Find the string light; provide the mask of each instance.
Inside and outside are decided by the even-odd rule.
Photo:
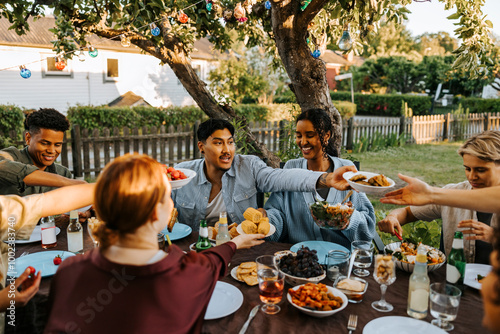
[[[345,26],[343,33],[338,43],[338,46],[341,50],[346,51],[351,49],[352,47],[352,40],[348,30],[349,30],[349,25]]]
[[[121,44],[124,47],[130,47],[131,43],[130,39],[123,34],[121,36],[120,34]]]
[[[92,46],[90,46],[88,52],[89,56],[93,58],[97,57],[98,55],[98,50],[96,49]]]
[[[80,48],[80,52],[79,52],[78,56],[77,56],[80,62],[84,62],[86,59],[83,49],[84,48]]]
[[[312,56],[315,58],[319,58],[321,54],[320,50],[319,49],[315,49],[312,53]]]
[[[151,23],[150,26],[151,32],[153,36],[159,36],[161,32],[160,30],[161,29],[157,27],[155,23]]]
[[[57,69],[62,71],[66,67],[66,63],[64,59],[58,56],[56,56],[55,59],[55,66]]]
[[[270,10],[272,6],[270,1],[268,0],[265,2],[265,8],[268,10]]]
[[[178,16],[179,23],[180,22],[184,24],[188,22],[189,20],[189,19],[188,15],[183,12],[183,10],[180,10]]]
[[[209,11],[210,12],[212,10],[213,4],[212,0],[207,0],[206,8],[208,12]]]
[[[18,68],[20,68],[20,74],[22,78],[27,79],[31,77],[31,71],[28,69],[23,65],[22,65]]]

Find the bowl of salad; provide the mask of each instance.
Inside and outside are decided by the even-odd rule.
[[[354,209],[350,201],[345,204],[337,203],[339,204],[331,204],[325,201],[317,201],[319,202],[310,203],[309,206],[311,213],[313,219],[317,225],[321,228],[336,230],[341,230],[346,228],[354,211]]]
[[[385,246],[386,253],[391,254],[396,258],[396,267],[407,272],[413,272],[416,259],[417,251],[419,244],[408,242],[395,242]],[[440,268],[446,261],[446,255],[438,249],[427,245],[423,245],[427,252],[427,268],[429,273]]]

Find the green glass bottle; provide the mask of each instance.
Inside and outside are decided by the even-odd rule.
[[[202,219],[200,222],[199,237],[197,242],[195,246],[197,252],[200,252],[206,249],[208,249],[212,247],[210,240],[208,238],[208,228],[206,220]]]
[[[466,263],[464,251],[463,240],[463,235],[461,231],[455,231],[454,238],[452,248],[447,260],[446,275],[446,279],[447,283],[452,284],[456,286],[463,291],[464,286],[463,284],[465,272],[465,267]]]

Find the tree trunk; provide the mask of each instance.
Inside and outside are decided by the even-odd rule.
[[[313,58],[306,41],[307,29],[308,24],[321,9],[327,1],[319,1],[311,2],[304,12],[299,11],[300,1],[287,1],[279,0],[273,3],[271,18],[274,37],[280,56],[291,82],[291,88],[295,94],[299,105],[303,111],[316,108],[323,109],[331,114],[334,128],[333,136],[335,145],[340,156],[342,133],[342,122],[340,114],[332,103],[326,78],[326,67],[322,60]]]
[[[233,109],[228,105],[219,105],[215,100],[211,93],[207,90],[207,85],[198,76],[192,67],[187,55],[181,42],[168,32],[164,34],[165,46],[159,47],[146,38],[141,35],[129,33],[128,35],[132,43],[163,62],[169,65],[186,90],[204,112],[211,118],[220,118],[228,120],[236,119],[242,125],[246,135],[245,141],[250,144],[249,146],[254,148],[255,152],[247,152],[247,153],[256,155],[265,160],[269,166],[277,168],[279,165],[280,159],[270,151],[267,148],[264,144],[260,143],[257,139],[251,132],[245,119],[238,118]],[[94,32],[99,36],[107,38],[112,38],[119,35],[123,32],[107,28],[103,28]],[[170,31],[167,29],[162,29],[162,31]]]

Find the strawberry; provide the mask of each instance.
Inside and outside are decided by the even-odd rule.
[[[36,269],[32,266],[28,266],[28,268],[30,271],[29,275],[34,275],[36,273]]]
[[[54,265],[59,265],[62,261],[62,259],[60,255],[57,255],[53,260]]]

